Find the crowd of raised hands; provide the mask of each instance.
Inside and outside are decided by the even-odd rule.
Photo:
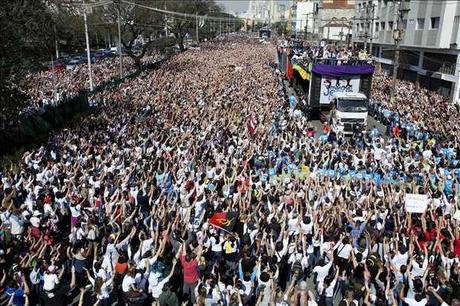
[[[111,305],[115,300],[120,305],[382,305],[458,305],[460,296],[460,236],[458,216],[458,148],[456,142],[439,145],[431,136],[421,139],[409,134],[379,135],[378,131],[356,135],[349,140],[329,132],[312,136],[310,122],[296,110],[289,108],[280,77],[271,66],[276,54],[275,46],[235,35],[230,41],[202,43],[201,50],[190,50],[172,57],[157,70],[148,71],[96,96],[95,111],[75,128],[58,132],[46,144],[24,154],[16,169],[1,172],[0,194],[1,206],[0,256],[1,286],[12,305],[67,305],[74,301],[84,305]],[[406,194],[428,194],[428,209],[422,214],[408,213],[404,205]],[[211,221],[216,214],[228,216],[218,226]]]
[[[2,114],[1,119],[10,124],[15,124],[18,116],[23,116],[36,111],[46,106],[56,106],[65,101],[78,95],[83,91],[89,91],[89,76],[87,62],[76,66],[72,69],[66,69],[66,67],[52,69],[52,68],[36,71],[32,71],[13,77],[9,83],[10,88],[18,90],[22,98],[27,100],[18,104],[18,108],[8,106]],[[93,88],[114,80],[119,77],[119,61],[118,57],[98,58],[92,65],[92,72]],[[136,69],[135,63],[130,57],[124,56],[123,65],[124,76],[129,75],[133,73]],[[161,59],[160,55],[156,53],[152,53],[142,59],[142,65],[149,65]],[[15,103],[14,99],[11,103]]]

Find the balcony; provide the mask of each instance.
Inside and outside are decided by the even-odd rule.
[[[455,75],[455,70],[456,64],[447,64],[443,63],[440,68],[439,68],[437,72],[439,72],[445,74],[451,75]]]

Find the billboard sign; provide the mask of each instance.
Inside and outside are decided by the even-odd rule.
[[[334,77],[322,76],[321,83],[320,104],[330,104],[333,94],[339,92],[347,92],[358,93],[360,88],[360,75],[356,76],[338,76]]]

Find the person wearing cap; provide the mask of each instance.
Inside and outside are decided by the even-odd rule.
[[[33,213],[32,217],[29,220],[31,227],[30,232],[32,236],[38,239],[41,235],[40,226],[41,221],[40,217],[42,214],[37,210],[36,209]]]

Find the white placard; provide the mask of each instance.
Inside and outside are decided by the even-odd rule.
[[[460,210],[457,210],[453,216],[452,218],[458,221],[460,221]]]
[[[358,93],[360,85],[360,76],[351,77],[349,76],[333,77],[335,78],[325,77],[323,76],[321,80],[321,87],[320,104],[330,104],[331,99],[334,93],[341,92],[349,92]]]
[[[416,213],[423,213],[426,211],[428,204],[428,199],[427,195],[421,194],[406,194],[405,203],[405,207],[407,212]]]

